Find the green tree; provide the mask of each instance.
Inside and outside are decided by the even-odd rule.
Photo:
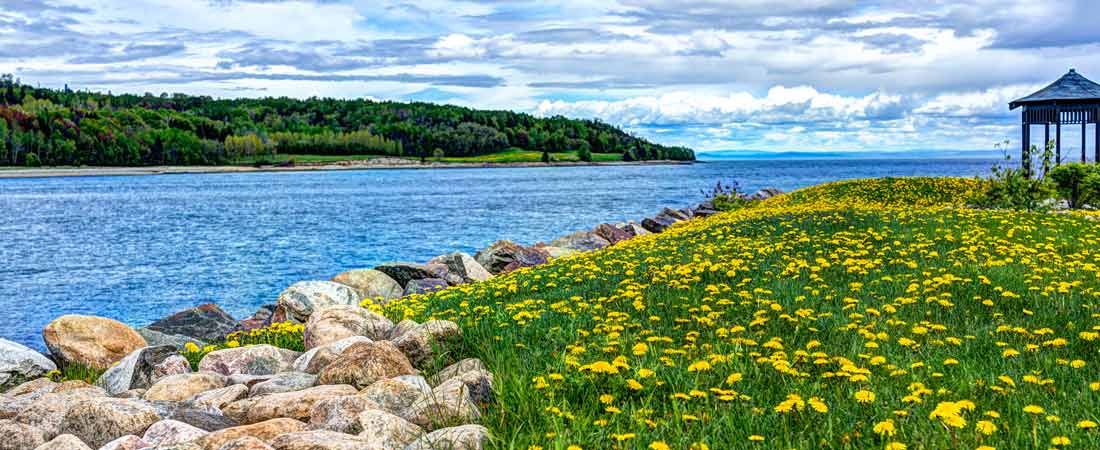
[[[593,158],[591,150],[586,146],[582,146],[578,151],[578,158],[582,161],[587,162],[591,162]]]
[[[433,152],[433,158],[437,161],[441,161],[445,156],[445,151],[440,148],[436,148]]]
[[[543,151],[541,157],[541,162],[546,163],[550,163],[551,159],[550,155],[547,151]]]

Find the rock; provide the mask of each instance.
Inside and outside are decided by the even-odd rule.
[[[4,436],[0,441],[0,450],[22,450],[33,449],[46,443],[46,436],[43,430],[33,426],[15,422],[10,420],[0,420],[0,436]]]
[[[263,441],[253,437],[247,436],[245,437],[239,438],[226,443],[217,450],[275,450]]]
[[[577,253],[577,251],[561,247],[553,246],[543,243],[538,243],[533,247],[548,255],[549,258],[555,259],[565,257]]]
[[[343,305],[323,308],[316,311],[306,323],[303,330],[305,346],[308,350],[354,336],[365,336],[373,340],[383,340],[388,336],[393,327],[393,322],[378,313],[356,306]]]
[[[151,445],[135,435],[127,435],[109,442],[98,450],[139,450],[151,447]]]
[[[204,392],[225,387],[227,382],[226,377],[222,374],[211,372],[199,372],[167,376],[158,381],[148,389],[143,398],[149,401],[182,401]]]
[[[145,403],[135,400],[103,397],[84,400],[77,403],[65,414],[61,429],[74,435],[93,447],[98,448],[122,436],[143,434],[148,427],[160,420],[156,409]]]
[[[33,393],[38,392],[44,393],[53,391],[59,384],[47,378],[35,378],[13,387],[7,390],[3,395],[11,398]]]
[[[130,389],[114,395],[114,397],[120,398],[137,399],[142,399],[147,391],[147,389]]]
[[[250,388],[256,384],[270,379],[276,375],[272,374],[258,375],[244,374],[232,374],[227,379],[227,385],[243,385]]]
[[[196,441],[205,450],[217,450],[222,449],[224,445],[236,440],[247,437],[251,437],[265,443],[269,443],[278,436],[283,434],[302,431],[308,428],[306,424],[297,420],[285,418],[279,418],[248,425],[235,427],[213,432]]]
[[[356,436],[324,430],[315,430],[290,433],[279,436],[272,441],[272,447],[276,450],[382,450],[382,448],[375,446]]]
[[[401,285],[391,277],[380,271],[372,269],[353,269],[337,275],[331,281],[346,285],[356,290],[359,294],[359,298],[372,300],[378,304],[384,304],[391,300],[401,297],[403,292]]]
[[[358,434],[361,430],[357,417],[361,412],[380,408],[380,406],[364,396],[358,395],[348,395],[321,400],[314,405],[310,412],[310,426],[314,429],[321,429],[350,434]]]
[[[463,425],[437,430],[429,433],[408,446],[403,450],[483,450],[488,443],[490,436],[487,428],[479,425]]]
[[[359,437],[373,443],[379,444],[381,448],[390,449],[403,449],[424,435],[423,429],[394,414],[378,410],[367,410],[358,415],[357,420],[360,430]]]
[[[406,287],[404,294],[406,295],[423,294],[439,291],[448,287],[449,283],[445,280],[437,278],[423,278],[425,279],[410,280]]]
[[[93,450],[77,437],[69,434],[63,434],[40,446],[34,448],[34,450]]]
[[[474,371],[488,371],[483,362],[477,358],[467,358],[446,367],[428,379],[431,386],[437,386],[443,382],[455,377],[463,373]]]
[[[578,231],[557,239],[549,243],[552,246],[559,247],[571,250],[584,251],[588,251],[600,249],[610,246],[611,242],[590,231]]]
[[[436,257],[429,261],[429,265],[434,264],[444,265],[450,273],[456,275],[462,283],[470,283],[484,281],[489,279],[493,276],[478,261],[466,253],[460,252],[456,252]]]
[[[423,384],[407,380],[402,377],[398,377],[380,380],[362,390],[358,396],[369,400],[373,403],[378,405],[379,409],[396,413],[402,411],[431,393],[431,388],[420,376],[409,376],[418,378]]]
[[[692,217],[683,211],[675,209],[669,208],[663,208],[661,212],[656,216],[661,217],[666,217],[671,219],[676,222],[691,220],[689,219]]]
[[[276,418],[284,417],[305,421],[310,420],[312,408],[316,403],[329,398],[357,394],[358,392],[354,387],[347,385],[322,385],[295,392],[272,394],[255,398],[248,408],[246,419],[246,423],[257,423]]]
[[[543,264],[548,261],[549,254],[536,248],[525,247],[510,241],[503,240],[495,242],[475,255],[475,260],[491,273],[496,274],[507,272],[520,268]]]
[[[375,270],[382,272],[398,283],[402,288],[406,287],[409,281],[419,279],[432,278],[436,275],[427,265],[412,263],[397,262],[395,263],[387,263],[376,267]]]
[[[233,332],[243,332],[264,327],[272,323],[278,310],[281,314],[281,318],[276,322],[281,322],[286,320],[285,308],[281,308],[277,305],[273,304],[261,305],[251,317],[239,321]]]
[[[469,370],[458,374],[440,384],[440,386],[455,381],[465,384],[469,392],[471,398],[476,405],[486,405],[492,403],[494,398],[493,387],[493,374],[484,370]]]
[[[434,388],[430,394],[416,402],[400,414],[403,418],[428,430],[433,430],[443,427],[476,422],[480,417],[480,413],[471,396],[469,390],[464,383],[456,379],[452,379]]]
[[[144,347],[129,354],[118,363],[110,368],[96,381],[96,385],[105,389],[109,395],[116,395],[132,389],[146,389],[152,386],[156,381],[165,376],[191,372],[190,366],[186,359],[178,354],[175,346]]]
[[[173,420],[162,420],[151,425],[146,431],[142,439],[153,446],[158,446],[185,443],[195,441],[210,433],[185,423]]]
[[[181,335],[204,341],[218,341],[234,330],[238,323],[235,319],[213,303],[208,303],[181,311],[159,320],[147,326],[147,329],[170,335]]]
[[[605,223],[599,225],[593,230],[593,234],[605,240],[610,244],[614,244],[631,238],[632,236],[627,232],[610,224]]]
[[[748,200],[764,200],[780,195],[784,193],[783,191],[777,188],[771,187],[768,187],[761,189],[748,196]]]
[[[234,384],[222,388],[206,391],[195,395],[186,401],[200,407],[207,407],[221,409],[226,405],[248,396],[250,390],[248,386],[241,384]]]
[[[248,395],[252,397],[263,395],[277,393],[289,392],[302,390],[316,385],[317,379],[316,375],[300,372],[282,372],[274,376],[270,379],[256,384],[251,387]]]
[[[638,223],[633,222],[629,222],[621,227],[621,229],[633,237],[641,236],[651,234],[651,232]]]
[[[396,376],[417,373],[406,356],[393,344],[387,341],[366,343],[357,343],[345,349],[337,360],[323,369],[319,374],[319,384],[345,384],[359,388],[367,386],[379,380]]]
[[[238,426],[240,422],[229,417],[217,408],[207,405],[184,402],[159,401],[151,403],[157,410],[162,419],[168,419],[182,422],[200,429],[211,432]]]
[[[306,321],[313,312],[325,307],[341,305],[349,305],[358,306],[360,298],[358,293],[353,289],[343,284],[327,281],[304,281],[293,284],[280,294],[277,301],[278,305],[285,308],[291,317],[302,322]]]
[[[52,392],[43,394],[27,405],[13,417],[16,422],[36,427],[44,432],[46,438],[52,438],[66,431],[62,427],[65,416],[72,407],[83,400],[106,397],[106,393],[102,388],[88,387],[87,388],[71,389],[60,392],[56,389]],[[61,388],[64,383],[56,387]]]
[[[4,392],[11,388],[30,380],[41,377],[47,373],[58,368],[53,362],[40,353],[22,345],[8,340],[0,339],[0,392]]]
[[[43,338],[48,349],[57,359],[66,364],[77,364],[101,370],[105,370],[136,350],[147,346],[146,341],[131,328],[117,321],[101,317],[74,315],[64,315],[49,323],[43,330]]]
[[[203,450],[202,447],[197,444],[193,443],[180,443],[178,444],[171,444],[153,447],[148,448],[147,450]]]
[[[148,345],[152,347],[165,346],[171,346],[179,350],[183,350],[188,343],[192,343],[201,348],[207,345],[204,341],[180,335],[171,335],[152,330],[143,327],[135,330],[140,336],[145,339]]]
[[[397,338],[419,325],[419,323],[409,319],[404,319],[395,325],[394,329],[390,332],[389,340],[393,340]]]
[[[393,340],[394,344],[405,354],[414,365],[419,366],[425,363],[437,349],[445,349],[462,337],[461,329],[452,321],[430,320],[410,330]]]
[[[296,371],[314,374],[318,373],[325,367],[336,359],[342,351],[354,344],[362,342],[374,342],[370,338],[363,336],[352,336],[321,346],[309,350],[297,358],[293,364],[292,369]]]
[[[646,230],[651,233],[660,233],[666,230],[670,226],[675,222],[664,220],[659,220],[656,218],[644,218],[641,224],[642,228]]]
[[[204,356],[199,365],[199,370],[219,373],[227,376],[236,374],[255,375],[270,375],[290,369],[294,361],[301,353],[266,345],[249,346],[217,350]]]

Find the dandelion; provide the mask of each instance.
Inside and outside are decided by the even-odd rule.
[[[1024,407],[1023,410],[1026,413],[1034,415],[1039,415],[1044,414],[1045,410],[1041,406],[1031,404]]]
[[[868,404],[874,402],[876,397],[874,392],[866,390],[860,390],[855,393],[854,397],[857,402],[861,404]]]
[[[670,450],[670,447],[663,441],[657,441],[650,443],[649,447],[648,445],[649,450]]]
[[[1056,436],[1051,439],[1051,444],[1055,446],[1065,446],[1070,445],[1071,441],[1068,437],[1064,436]]]
[[[748,438],[749,441],[756,442],[762,442],[765,440],[764,436],[758,435],[750,435]]]
[[[977,422],[975,426],[976,431],[984,435],[992,435],[997,429],[996,425],[992,422],[987,420],[983,420]]]
[[[886,437],[891,437],[896,434],[896,430],[893,419],[888,419],[877,423],[874,425],[873,430],[876,434]]]

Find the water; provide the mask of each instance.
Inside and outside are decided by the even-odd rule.
[[[0,180],[0,337],[42,349],[40,330],[52,319],[66,313],[91,314],[114,318],[135,326],[144,325],[175,311],[213,301],[238,318],[248,316],[261,304],[274,302],[279,292],[294,281],[328,278],[344,270],[392,261],[423,262],[439,254],[459,250],[473,253],[500,238],[531,244],[601,223],[640,219],[667,206],[690,206],[702,200],[701,192],[719,180],[737,179],[745,190],[773,186],[786,190],[846,178],[924,175],[968,176],[986,173],[993,160],[753,160],[710,162],[695,165],[421,170],[382,170],[23,179]]]

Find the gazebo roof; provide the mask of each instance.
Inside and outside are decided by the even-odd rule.
[[[1090,101],[1100,103],[1100,85],[1078,74],[1075,69],[1070,69],[1069,72],[1050,85],[1030,95],[1010,103],[1010,109],[1014,109],[1020,106],[1038,104],[1052,104],[1057,102],[1078,103]]]

